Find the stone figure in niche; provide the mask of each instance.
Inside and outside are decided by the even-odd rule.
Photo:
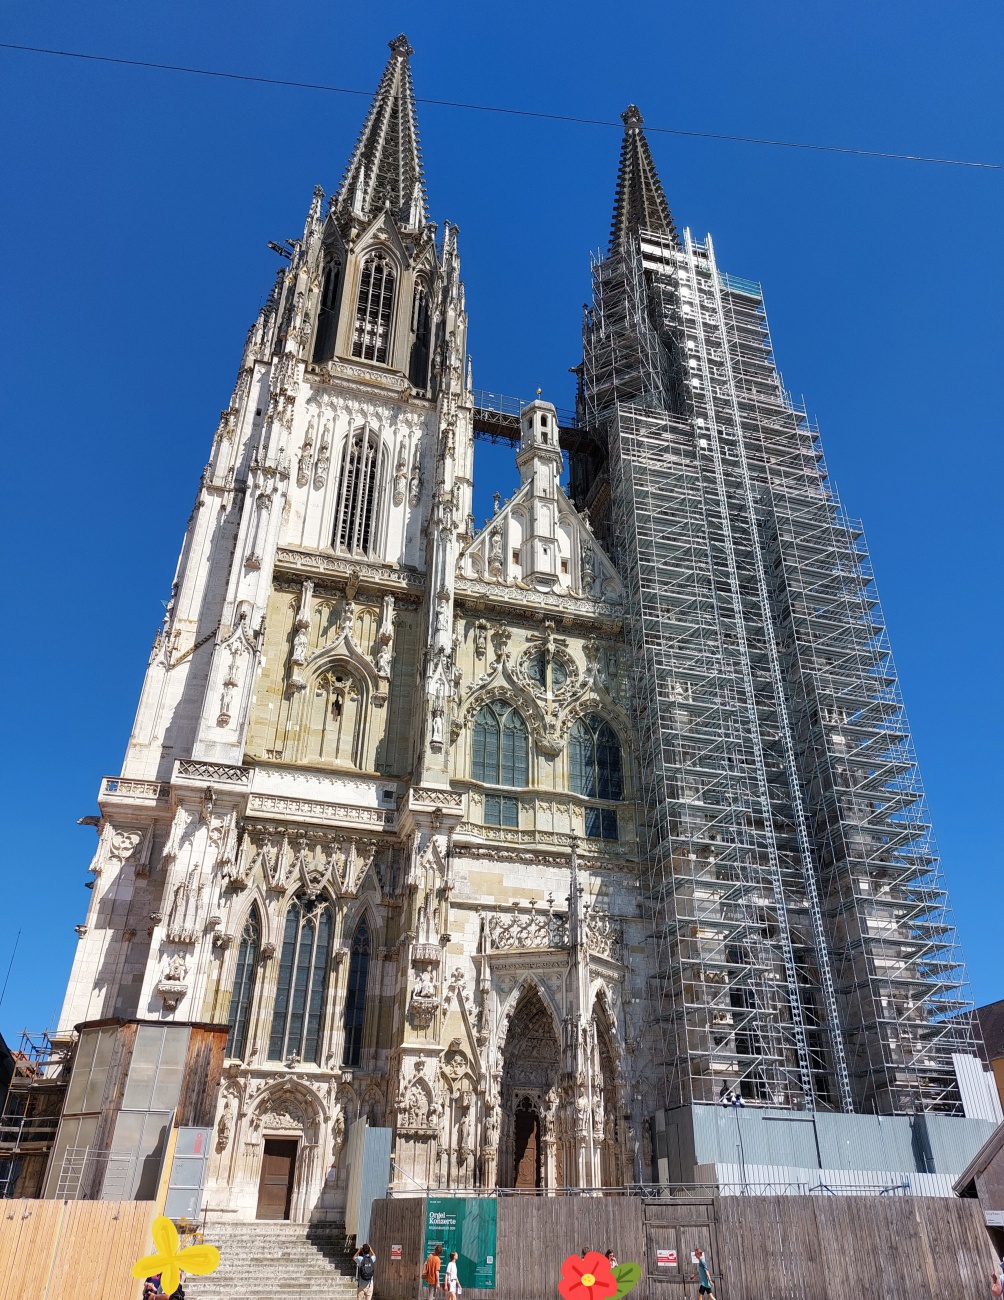
[[[389,677],[391,669],[391,650],[389,645],[382,645],[377,654],[376,659],[376,669],[378,677]]]
[[[486,1114],[484,1129],[484,1147],[495,1150],[498,1145],[500,1130],[499,1114],[497,1108],[493,1107]]]
[[[433,743],[442,744],[443,740],[443,719],[442,712],[438,709],[433,713],[432,720],[432,731],[431,736]]]
[[[313,449],[315,422],[311,418],[303,443],[299,460],[297,483],[299,487],[306,487],[309,480],[309,476],[313,458]]]
[[[337,1103],[332,1124],[332,1137],[334,1157],[337,1159],[345,1140],[345,1119],[343,1107]]]
[[[502,528],[496,527],[489,533],[489,572],[494,576],[500,576],[502,569],[503,545]]]
[[[430,969],[426,968],[422,972],[419,977],[416,986],[416,996],[423,998],[431,998],[435,996],[435,984],[433,975]]]
[[[216,1148],[218,1152],[224,1151],[229,1143],[232,1130],[233,1120],[233,1099],[230,1093],[225,1096],[223,1109],[217,1127],[217,1137]]]
[[[299,627],[296,631],[294,637],[291,659],[293,664],[299,665],[303,665],[306,660],[308,647],[308,628]]]
[[[594,563],[594,547],[592,541],[587,538],[582,542],[580,556],[581,578],[581,586],[584,593],[588,595],[592,593],[595,584]]]
[[[168,961],[164,976],[165,980],[176,982],[181,982],[185,980],[188,972],[187,964],[183,955],[179,953],[172,956]]]
[[[328,471],[330,455],[330,431],[326,426],[314,471],[314,489],[321,489],[325,485]]]

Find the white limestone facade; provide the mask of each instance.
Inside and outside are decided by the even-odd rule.
[[[182,547],[167,616],[153,648],[122,773],[103,782],[92,894],[61,1018],[61,1029],[110,1016],[231,1025],[206,1207],[210,1217],[255,1218],[266,1142],[297,1143],[290,1218],[339,1220],[344,1209],[346,1128],[359,1117],[393,1128],[397,1190],[479,1186],[615,1186],[639,1180],[651,1163],[642,1118],[656,1107],[642,1084],[645,926],[639,906],[636,804],[619,576],[599,541],[562,491],[557,410],[539,399],[521,413],[518,491],[478,533],[471,512],[474,416],[456,228],[428,221],[405,39],[398,39],[341,186],[328,203],[320,187],[245,346],[235,390],[218,426]]]

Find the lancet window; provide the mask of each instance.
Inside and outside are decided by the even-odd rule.
[[[612,728],[598,716],[592,715],[577,720],[572,729],[569,744],[569,771],[571,788],[574,792],[590,798],[613,801],[621,800],[623,788],[621,754],[619,742]]]
[[[299,896],[292,900],[287,910],[269,1049],[269,1060],[287,1060],[294,1055],[302,1061],[319,1063],[327,971],[331,954],[332,920],[330,908],[323,902]]]
[[[369,928],[364,918],[357,927],[351,946],[348,981],[344,1017],[344,1034],[343,1065],[355,1067],[359,1065],[365,1007],[365,999],[371,944]]]
[[[338,502],[333,539],[333,547],[351,554],[368,555],[374,539],[376,520],[381,454],[378,440],[373,433],[361,428],[347,438],[344,448],[339,481]]]
[[[431,319],[428,292],[424,285],[418,284],[415,288],[413,301],[412,322],[413,341],[409,367],[409,380],[416,389],[424,390],[428,385],[431,333]]]
[[[249,1021],[260,948],[261,924],[256,905],[250,912],[242,930],[228,1014],[229,1033],[226,1049],[226,1056],[243,1059],[246,1049]]]
[[[316,363],[328,360],[334,355],[336,339],[338,298],[341,279],[342,266],[339,259],[332,257],[326,263],[322,280],[321,294],[312,360]]]
[[[376,252],[367,257],[362,266],[352,346],[352,357],[383,363],[387,362],[393,309],[395,275],[389,260],[384,253]]]
[[[526,723],[516,707],[501,703],[483,705],[475,717],[472,741],[472,778],[486,784],[522,788],[528,784],[529,752],[529,739]]]

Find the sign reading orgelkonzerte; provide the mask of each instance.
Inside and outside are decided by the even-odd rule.
[[[463,1288],[495,1289],[497,1203],[494,1197],[429,1197],[426,1207],[425,1246],[423,1258],[427,1258],[434,1246],[441,1245],[444,1271],[451,1251],[457,1251],[458,1278]]]

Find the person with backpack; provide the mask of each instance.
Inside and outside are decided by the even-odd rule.
[[[375,1255],[368,1243],[364,1243],[355,1253],[356,1274],[357,1300],[372,1300],[375,1270]]]

